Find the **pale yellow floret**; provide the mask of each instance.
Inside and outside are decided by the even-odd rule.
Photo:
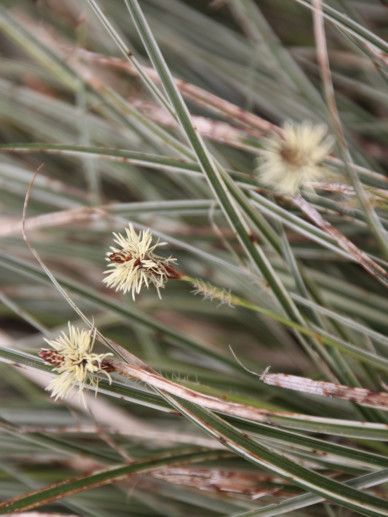
[[[108,269],[103,273],[107,275],[102,281],[108,286],[124,293],[130,292],[134,301],[135,296],[140,293],[143,286],[148,287],[152,284],[156,289],[160,299],[160,289],[163,288],[169,276],[169,269],[177,260],[171,257],[163,258],[155,253],[155,248],[167,244],[157,241],[153,242],[153,236],[149,230],[145,230],[138,233],[134,230],[133,226],[129,225],[125,230],[125,235],[114,233],[114,242],[118,247],[112,246],[107,254]],[[125,257],[121,263],[115,262],[111,257],[115,254],[121,255]]]
[[[74,388],[77,388],[83,398],[82,392],[85,386],[90,386],[97,391],[100,374],[104,374],[111,383],[111,378],[109,374],[102,369],[102,363],[104,359],[113,354],[109,353],[97,354],[92,352],[95,339],[95,333],[90,330],[79,329],[68,323],[68,335],[64,332],[55,340],[45,340],[63,359],[59,365],[52,369],[60,374],[50,382],[46,389],[51,392],[51,396],[56,400],[60,398],[66,398]]]
[[[284,195],[295,195],[301,187],[309,187],[310,183],[320,178],[325,172],[323,165],[324,160],[329,156],[333,146],[333,139],[328,135],[326,125],[317,125],[307,121],[299,124],[285,123],[282,134],[276,134],[264,139],[259,161],[258,173],[261,183]]]

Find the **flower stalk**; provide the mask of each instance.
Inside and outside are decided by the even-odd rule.
[[[338,245],[348,253],[352,258],[358,264],[371,275],[388,288],[388,272],[381,266],[371,258],[368,254],[361,250],[341,232],[322,217],[320,213],[298,193],[292,200],[293,204],[299,208],[309,219],[333,238],[334,238]]]

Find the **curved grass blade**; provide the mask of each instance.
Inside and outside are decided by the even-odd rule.
[[[177,118],[184,133],[194,152],[211,189],[218,200],[228,221],[259,275],[265,278],[277,300],[289,318],[305,325],[304,318],[292,300],[280,279],[274,270],[268,258],[249,229],[246,222],[241,213],[241,207],[246,211],[256,227],[260,229],[260,235],[268,236],[268,224],[262,220],[261,216],[252,217],[252,210],[244,195],[223,170],[210,155],[200,136],[193,125],[190,114],[182,97],[174,82],[173,78],[156,41],[150,29],[137,0],[124,0],[130,13],[139,35],[153,64],[159,75],[166,93],[175,109]],[[321,360],[318,351],[321,344],[312,338],[312,345],[302,336],[296,332],[300,344],[305,352],[327,376],[332,377],[330,369],[325,362]],[[239,207],[235,201],[239,201]]]
[[[209,411],[189,402],[164,394],[163,395],[174,407],[207,433],[215,438],[228,448],[236,453],[241,457],[273,473],[282,477],[306,490],[350,509],[371,517],[380,517],[388,514],[388,502],[384,500],[355,489],[343,483],[338,482],[299,465],[294,462],[251,439],[223,420]]]
[[[33,509],[59,500],[67,496],[71,496],[95,488],[104,486],[125,479],[130,475],[140,472],[145,472],[169,465],[198,462],[225,457],[225,453],[221,451],[199,451],[170,455],[163,454],[149,459],[137,461],[129,465],[106,469],[94,474],[64,481],[50,486],[45,489],[41,489],[0,503],[0,513],[12,513],[16,511]]]
[[[110,310],[141,325],[160,332],[167,338],[180,345],[189,347],[190,351],[195,351],[209,356],[234,369],[237,369],[235,362],[227,356],[223,356],[214,350],[188,337],[173,330],[169,327],[151,318],[129,304],[123,305],[82,285],[78,282],[57,275],[58,280],[61,285],[72,292],[93,303]],[[47,283],[49,282],[44,272],[39,269],[38,267],[19,259],[8,257],[0,252],[0,262],[5,266],[15,271]]]
[[[287,441],[287,436],[282,434],[280,429],[271,429],[269,433],[267,424],[285,427],[302,431],[323,433],[342,437],[357,438],[367,440],[388,441],[388,425],[385,424],[328,418],[288,412],[263,410],[258,406],[252,406],[255,412],[257,421],[242,419],[225,415],[236,426],[246,431],[267,437],[273,433],[274,439],[282,440],[282,435]],[[110,385],[105,379],[101,379],[98,392],[163,412],[171,412],[167,403],[158,395],[140,387],[114,381]],[[6,362],[11,362],[16,366],[22,365],[50,373],[52,368],[36,356],[0,346],[0,357]],[[381,465],[380,460],[373,455],[367,458],[362,452],[358,459],[368,461],[373,465]],[[307,437],[302,438],[312,446],[326,451],[323,444],[318,442],[310,441]],[[331,451],[341,457],[346,457],[347,452],[342,450],[340,445]],[[303,445],[299,438],[296,434],[294,438],[289,438],[293,443]],[[257,425],[258,421],[264,424]]]
[[[150,317],[146,316],[140,311],[131,306],[124,306],[69,278],[57,275],[60,284],[74,293],[122,316],[127,317],[140,324],[161,332],[176,343],[202,354],[206,355],[235,370],[239,369],[238,365],[230,358],[217,352],[203,344],[196,341],[175,331]],[[388,371],[388,359],[363,349],[359,348],[316,327],[310,328],[306,327],[272,311],[234,297],[233,303],[267,316],[302,334],[318,339],[321,343],[336,348],[357,358],[361,361],[368,363],[381,370]],[[45,274],[37,267],[15,257],[10,257],[0,252],[0,263],[9,269],[16,270],[24,275],[30,275],[41,281],[48,282]]]
[[[324,499],[318,496],[311,494],[305,494],[285,500],[281,502],[262,507],[261,509],[250,511],[233,515],[233,517],[273,517],[314,505],[324,501]],[[346,482],[347,485],[361,490],[376,486],[377,485],[386,483],[388,480],[388,468],[374,473],[366,474],[350,480]]]

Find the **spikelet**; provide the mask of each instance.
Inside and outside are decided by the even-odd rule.
[[[232,294],[228,291],[224,289],[219,288],[209,283],[199,279],[195,279],[192,283],[194,288],[192,292],[197,295],[202,295],[204,299],[212,301],[216,300],[219,301],[219,305],[227,304],[229,307],[233,307],[233,298]]]

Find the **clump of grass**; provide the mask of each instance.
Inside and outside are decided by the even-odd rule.
[[[0,6],[2,58],[0,71],[1,163],[0,275],[3,328],[0,338],[1,444],[0,512],[7,513],[34,510],[75,515],[351,515],[388,516],[385,485],[387,465],[387,283],[388,226],[385,136],[386,58],[388,50],[380,20],[386,14],[379,2],[322,2],[318,0],[292,0],[288,2],[208,2],[138,0],[33,3],[22,0]]]

